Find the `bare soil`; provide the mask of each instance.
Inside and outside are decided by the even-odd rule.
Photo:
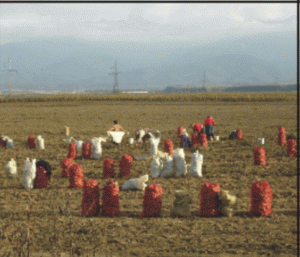
[[[296,103],[288,102],[230,103],[218,102],[124,102],[79,102],[5,103],[0,104],[0,133],[14,139],[15,149],[0,148],[0,256],[7,256],[54,256],[231,256],[296,256],[297,252],[297,177],[296,158],[286,157],[286,146],[282,147],[277,144],[278,126],[284,126],[287,133],[296,135]],[[129,137],[134,137],[135,128],[145,127],[161,131],[162,135],[159,149],[163,151],[163,141],[170,138],[174,144],[174,149],[180,145],[177,136],[177,127],[182,125],[187,129],[191,123],[199,122],[203,123],[207,115],[212,115],[216,121],[215,134],[220,136],[221,140],[217,142],[209,142],[209,148],[185,149],[186,163],[191,164],[191,155],[197,149],[204,155],[203,178],[192,178],[189,173],[184,177],[158,178],[149,178],[147,184],[158,183],[163,186],[162,207],[162,216],[157,218],[137,218],[142,209],[144,191],[120,191],[121,216],[112,218],[100,216],[88,218],[80,217],[81,211],[82,189],[68,189],[69,180],[61,177],[61,161],[68,155],[68,143],[65,143],[64,126],[70,126],[71,136],[81,140],[89,140],[96,136],[105,136],[115,118],[130,133]],[[200,191],[203,184],[209,181],[219,183],[221,188],[234,192],[240,200],[238,213],[233,217],[204,218],[197,216],[200,202]],[[109,142],[102,144],[103,154],[100,160],[86,160],[78,159],[74,162],[82,164],[86,179],[94,179],[99,182],[101,197],[103,187],[107,180],[102,177],[104,158],[114,158],[116,167],[116,173],[119,173],[118,163],[123,154],[142,155],[149,155],[150,148],[148,143],[141,145],[129,145],[127,135],[118,147]],[[21,173],[26,157],[47,160],[54,170],[50,182],[53,188],[27,190],[22,186]],[[268,217],[249,217],[245,214],[250,210],[250,190],[252,183],[263,180],[271,185],[273,192],[272,207],[274,214]],[[192,196],[192,215],[187,218],[172,217],[171,213],[176,189],[183,189]],[[258,138],[264,137],[268,166],[253,166],[253,148],[259,146]],[[143,161],[134,161],[131,170],[131,179],[150,173],[150,159]],[[28,150],[26,138],[30,135],[41,135],[45,140],[45,150]],[[8,179],[3,168],[12,157],[16,160],[18,168],[18,178]],[[242,128],[244,140],[228,140],[229,132],[238,128]],[[130,178],[114,178],[121,186]]]

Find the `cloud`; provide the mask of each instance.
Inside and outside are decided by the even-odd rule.
[[[45,4],[41,5],[31,4],[12,4],[0,5],[1,11],[0,21],[2,42],[4,38],[9,41],[20,41],[19,34],[40,37],[45,36],[65,36],[87,38],[94,40],[125,40],[129,41],[174,40],[202,40],[231,35],[244,34],[246,29],[248,34],[253,33],[265,32],[269,30],[296,29],[296,5],[290,4],[227,4],[177,3],[171,4],[167,3],[143,4],[80,4]]]

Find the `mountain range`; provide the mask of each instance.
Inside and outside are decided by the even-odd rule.
[[[296,32],[282,32],[280,33],[266,33],[233,38],[229,37],[222,40],[197,42],[151,42],[147,43],[92,41],[85,39],[79,39],[64,37],[41,38],[20,42],[9,43],[0,45],[0,60],[1,64],[0,81],[1,90],[8,88],[8,57],[11,61],[10,68],[19,71],[12,73],[12,89],[35,90],[57,90],[71,92],[75,90],[111,90],[114,84],[114,75],[108,75],[114,72],[115,59],[117,62],[119,90],[161,90],[171,85],[203,85],[205,78],[205,86],[248,84],[296,83],[296,73],[297,47]]]

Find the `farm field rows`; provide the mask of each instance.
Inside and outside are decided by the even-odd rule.
[[[277,145],[278,126],[284,126],[287,134],[296,135],[296,114],[297,106],[295,101],[226,102],[222,101],[123,101],[95,101],[17,102],[0,103],[1,119],[0,133],[14,139],[14,149],[0,148],[1,155],[0,168],[0,256],[17,256],[22,253],[27,256],[28,249],[31,256],[143,256],[295,256],[297,252],[297,183],[297,160],[286,156],[286,147]],[[61,177],[61,161],[67,157],[69,144],[64,142],[64,126],[70,126],[70,136],[85,141],[97,136],[107,136],[106,131],[112,127],[114,118],[130,133],[129,137],[134,137],[134,131],[141,126],[162,132],[159,150],[163,150],[163,140],[172,139],[175,149],[180,146],[176,128],[182,124],[186,129],[192,123],[198,122],[203,123],[207,115],[212,115],[216,121],[215,134],[221,136],[221,141],[209,143],[208,149],[198,147],[184,150],[187,164],[191,164],[191,155],[197,148],[204,157],[201,178],[191,177],[189,168],[186,177],[150,178],[150,159],[143,161],[134,161],[131,170],[131,179],[149,173],[148,185],[155,182],[163,186],[162,216],[157,218],[137,218],[142,211],[143,191],[120,191],[121,216],[112,218],[99,215],[91,218],[81,217],[82,189],[68,189],[69,180]],[[234,192],[240,200],[238,212],[234,217],[198,218],[201,186],[208,181],[219,183],[221,188]],[[149,143],[138,145],[129,145],[126,135],[119,147],[109,142],[102,143],[103,156],[98,160],[77,159],[73,162],[83,165],[85,179],[95,179],[100,183],[100,199],[107,179],[102,177],[104,159],[111,158],[115,160],[116,174],[120,173],[118,164],[123,154],[142,155],[149,155],[150,151]],[[51,164],[53,171],[50,183],[53,188],[27,190],[22,186],[21,173],[26,157],[46,160]],[[268,217],[249,217],[245,214],[250,210],[250,187],[255,181],[265,181],[272,187],[273,193],[272,207],[274,214]],[[171,217],[171,210],[177,189],[183,189],[192,196],[191,210],[193,214],[188,218]],[[259,146],[258,138],[264,137],[267,162],[268,166],[253,166],[253,148]],[[41,135],[45,140],[45,150],[28,150],[26,138],[30,135]],[[14,179],[7,178],[3,168],[12,157],[17,161],[18,177]],[[229,132],[238,128],[242,128],[244,140],[227,140]],[[130,178],[115,178],[120,187]],[[192,129],[187,129],[190,136]]]

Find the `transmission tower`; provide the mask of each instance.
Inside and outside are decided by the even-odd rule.
[[[114,80],[113,93],[119,92],[118,81],[118,76],[116,76],[122,72],[117,72],[117,62],[115,59],[115,67],[109,68],[111,69],[115,69],[115,72],[111,73],[108,74],[111,75],[115,75]]]
[[[19,73],[18,72],[18,70],[12,69],[11,70],[10,63],[10,58],[8,58],[8,69],[3,71],[7,71],[9,74],[9,92],[10,96],[12,95],[11,80],[12,71],[13,72]]]
[[[205,72],[204,70],[203,77],[203,88],[206,92],[207,91],[205,85]]]

